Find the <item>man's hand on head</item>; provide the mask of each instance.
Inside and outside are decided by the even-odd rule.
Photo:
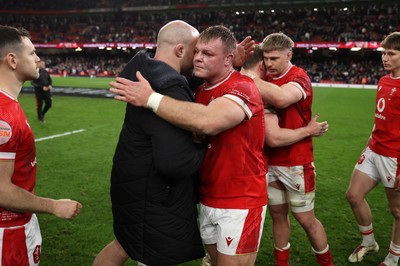
[[[254,53],[255,47],[255,42],[256,41],[252,40],[251,36],[247,36],[244,40],[237,45],[235,53],[234,52],[233,65],[235,67],[241,67],[248,58]]]

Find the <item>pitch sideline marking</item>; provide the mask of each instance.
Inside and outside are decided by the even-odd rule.
[[[78,129],[80,130],[76,130],[67,132],[60,134],[53,135],[45,137],[39,138],[40,139],[35,139],[35,142],[38,142],[50,139],[52,139],[56,138],[70,135],[83,132],[83,131],[87,131],[84,129]]]

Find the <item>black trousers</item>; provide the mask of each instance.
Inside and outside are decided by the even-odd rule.
[[[41,122],[42,121],[44,120],[44,117],[47,111],[51,108],[52,104],[51,92],[49,91],[43,91],[43,89],[41,88],[35,88],[36,107],[38,118]],[[43,108],[43,104],[44,102],[44,106]]]

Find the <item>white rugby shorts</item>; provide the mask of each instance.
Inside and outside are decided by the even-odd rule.
[[[397,158],[388,157],[380,155],[374,152],[368,147],[367,147],[360,157],[358,161],[355,166],[355,170],[356,169],[368,175],[369,177],[377,182],[382,182],[383,186],[389,188],[393,188],[394,186],[395,177],[400,174],[399,162]]]
[[[210,207],[200,204],[199,219],[201,236],[204,244],[216,244],[218,252],[228,255],[232,255],[249,254],[258,252],[259,245],[261,239],[267,206],[251,209],[223,209]]]
[[[316,177],[315,168],[313,163],[309,163],[309,164],[297,166],[269,166],[268,171],[268,183],[279,181],[285,186],[285,190],[281,190],[275,189],[269,186],[269,191],[268,195],[269,199],[269,205],[278,205],[286,203],[289,203],[292,212],[297,213],[306,212],[312,210],[314,207],[316,183]]]

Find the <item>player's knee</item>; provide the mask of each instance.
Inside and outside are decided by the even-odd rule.
[[[294,214],[294,216],[295,218],[307,233],[309,235],[315,235],[318,230],[319,225],[320,227],[320,222],[316,219],[313,212],[307,212],[309,213],[298,214]]]
[[[396,204],[397,205],[393,206],[389,205],[390,211],[395,220],[400,221],[400,206]]]
[[[360,195],[352,190],[347,190],[345,195],[347,200],[348,201],[350,205],[357,205],[360,201],[364,200],[359,196]]]

